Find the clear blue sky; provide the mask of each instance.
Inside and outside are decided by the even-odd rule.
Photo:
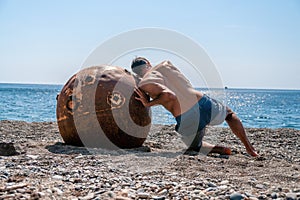
[[[0,0],[0,82],[37,83],[65,83],[69,77],[77,71],[91,51],[104,41],[117,34],[134,29],[145,27],[160,27],[177,31],[191,38],[204,47],[216,65],[226,86],[239,88],[275,88],[300,89],[300,1],[295,0],[281,1],[272,0],[236,1],[201,1],[197,0],[191,1],[160,0],[146,1],[94,1],[56,0],[52,1],[14,0]]]

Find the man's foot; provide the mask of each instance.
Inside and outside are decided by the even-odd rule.
[[[209,153],[217,153],[221,155],[231,155],[231,150],[230,148],[217,145],[216,146],[215,145]]]
[[[230,148],[216,145],[209,149],[209,151],[205,150],[205,146],[203,150],[201,150],[201,147],[189,147],[184,153],[184,155],[193,155],[191,156],[198,155],[200,151],[200,150],[204,152],[201,153],[207,152],[204,154],[211,153],[217,153],[221,155],[231,155],[231,150]]]
[[[252,156],[255,157],[259,156],[259,155],[255,150],[254,148],[249,148],[251,149],[246,149],[247,153]]]

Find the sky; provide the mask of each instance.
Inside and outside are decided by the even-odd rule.
[[[176,31],[190,38],[204,48],[207,53],[216,66],[225,86],[232,88],[300,89],[300,1],[296,0],[281,1],[275,0],[247,0],[206,1],[196,0],[185,1],[165,0],[140,1],[134,0],[124,1],[120,0],[104,1],[55,0],[51,1],[27,0],[0,0],[0,83],[28,83],[63,84],[75,73],[79,70],[87,57],[101,44],[116,35],[132,30],[147,27],[153,27],[172,30]],[[124,63],[127,68],[129,64]]]

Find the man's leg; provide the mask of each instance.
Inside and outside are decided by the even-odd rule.
[[[186,151],[185,154],[192,155],[197,155],[199,152],[205,155],[206,155],[209,153],[217,153],[223,155],[229,155],[231,154],[231,150],[229,148],[217,145],[214,145],[204,141],[202,141],[205,134],[205,128],[199,131],[198,131],[192,143]]]
[[[251,144],[246,134],[245,130],[240,120],[235,113],[232,112],[231,109],[228,108],[228,113],[229,113],[225,119],[232,131],[241,141],[244,145],[248,154],[249,154],[252,156],[258,156],[258,154],[255,150],[253,146]]]
[[[193,155],[197,155],[200,151],[202,144],[202,140],[205,134],[205,128],[201,129],[203,130],[197,131],[197,132],[192,142],[189,146],[185,153],[183,154]],[[203,153],[202,151],[201,153]]]

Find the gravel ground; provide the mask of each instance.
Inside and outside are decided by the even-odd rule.
[[[221,144],[232,147],[233,156],[221,156],[216,154],[192,156],[182,154],[183,145],[177,133],[173,131],[175,126],[153,125],[142,149],[111,151],[99,149],[89,149],[65,145],[59,133],[56,122],[31,123],[16,121],[0,121],[0,177],[0,199],[117,199],[121,200],[132,199],[251,199],[300,199],[300,131],[291,129],[247,129],[248,136],[260,153],[261,157],[255,158],[249,157],[241,144],[228,128],[209,127],[205,139],[214,144]],[[5,156],[5,155],[17,153],[17,155]]]

